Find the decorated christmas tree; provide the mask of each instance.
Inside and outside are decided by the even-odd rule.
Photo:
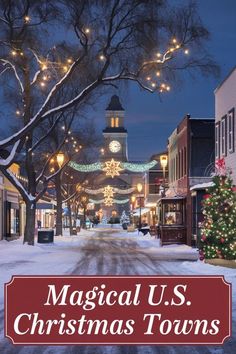
[[[123,210],[120,220],[120,222],[123,226],[123,224],[127,224],[127,226],[130,222],[130,219],[128,215],[126,214],[125,210]]]
[[[232,173],[226,169],[224,159],[219,159],[216,164],[216,172],[213,178],[213,186],[207,189],[207,194],[204,195],[202,203],[203,209],[204,219],[201,232],[200,253],[200,259],[208,258],[236,259],[236,194],[230,174]]]

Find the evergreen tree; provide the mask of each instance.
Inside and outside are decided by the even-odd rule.
[[[235,189],[229,172],[226,171],[224,160],[222,159],[216,163],[217,172],[213,179],[214,185],[206,190],[208,194],[205,194],[202,201],[204,218],[203,225],[201,232],[200,255],[200,259],[208,258],[236,259],[236,198]]]
[[[120,223],[123,225],[124,224],[129,224],[130,223],[130,219],[128,215],[126,213],[124,209],[123,211],[120,219]]]

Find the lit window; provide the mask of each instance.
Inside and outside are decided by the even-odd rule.
[[[115,127],[119,127],[119,118],[117,116],[115,119]]]
[[[218,122],[217,124],[216,122],[215,131],[215,153],[216,159],[219,159],[220,157],[220,122]]]
[[[230,153],[233,153],[235,149],[234,135],[235,117],[234,113],[234,109],[233,109],[229,111],[228,116],[228,148]]]
[[[222,143],[221,150],[222,156],[226,156],[227,154],[227,116],[225,116],[222,118],[221,125],[221,139]]]
[[[114,128],[115,126],[115,118],[113,116],[111,119],[111,127]]]

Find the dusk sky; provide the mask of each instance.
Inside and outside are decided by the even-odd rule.
[[[188,74],[183,85],[179,88],[162,96],[162,103],[157,95],[141,91],[137,86],[133,85],[125,94],[115,90],[111,91],[111,95],[115,93],[121,97],[122,104],[126,111],[126,116],[125,125],[128,130],[129,158],[132,160],[148,160],[153,153],[159,152],[165,149],[168,137],[187,112],[193,117],[214,117],[214,90],[236,64],[236,0],[198,0],[199,12],[203,22],[211,34],[211,39],[208,44],[209,52],[217,62],[221,69],[221,73],[219,78],[205,78],[198,73],[193,80]],[[103,128],[105,123],[104,116],[104,112],[109,96],[100,101],[96,108],[97,112],[92,114],[94,119],[98,124],[99,129]],[[141,142],[136,145],[135,142]]]

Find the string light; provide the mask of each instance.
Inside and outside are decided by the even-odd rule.
[[[89,34],[90,33],[90,29],[88,28],[86,28],[85,31],[86,34]]]
[[[70,65],[72,62],[73,62],[71,58],[68,58],[67,61]]]
[[[151,83],[151,85],[154,89],[156,86],[156,84],[155,83]]]
[[[184,52],[184,54],[187,54],[185,55],[189,54],[189,50],[187,49],[185,49]]]
[[[42,71],[43,71],[48,69],[47,65],[45,63],[44,64],[43,63],[41,67]]]
[[[30,22],[30,17],[28,15],[24,17],[24,21],[27,23]]]
[[[16,56],[17,54],[18,53],[14,50],[12,50],[11,53],[12,56]]]
[[[45,82],[40,82],[40,86],[43,87],[45,87]]]
[[[22,113],[18,110],[16,110],[16,115],[20,116],[19,115]]]
[[[152,80],[151,79],[151,77],[149,76],[145,79],[148,81]]]
[[[100,60],[103,61],[105,60],[105,57],[102,53],[99,57]]]
[[[156,54],[159,59],[161,57],[161,53],[157,52],[159,53]]]
[[[173,38],[172,42],[174,43],[178,43],[177,42],[176,38]]]
[[[159,78],[160,74],[160,71],[157,71],[156,73],[156,77],[157,75]]]
[[[63,67],[63,71],[66,72],[68,71],[68,67],[64,65]]]

